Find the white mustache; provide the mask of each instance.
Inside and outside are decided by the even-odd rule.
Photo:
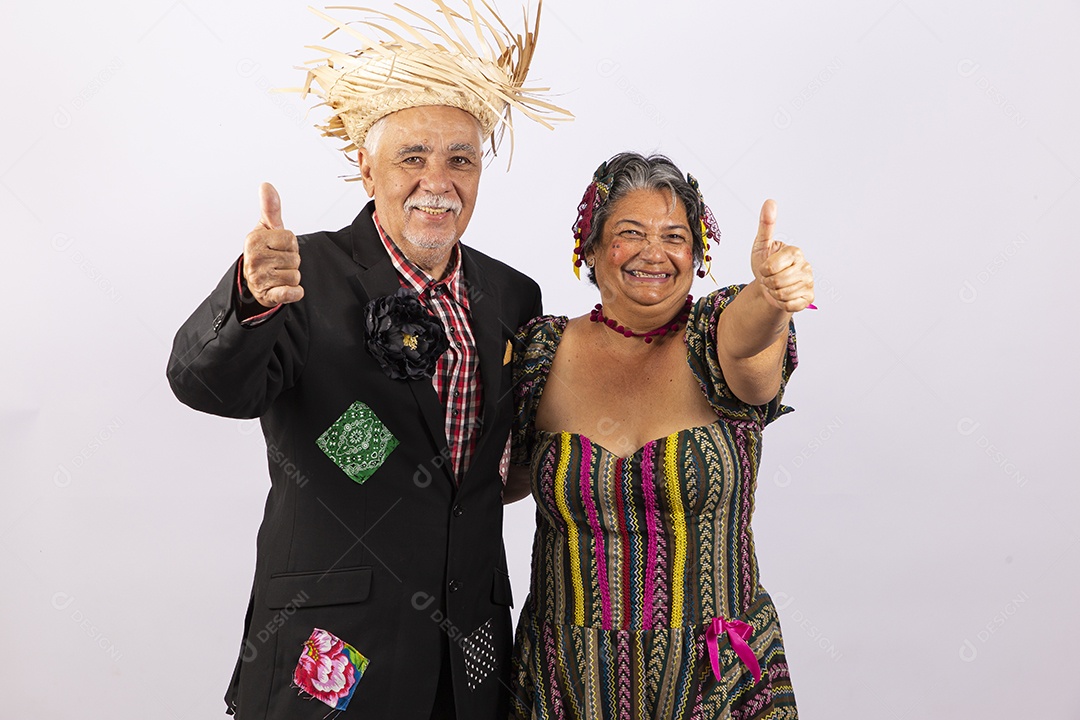
[[[406,211],[424,207],[438,209],[448,209],[456,214],[461,211],[462,207],[461,203],[445,196],[437,195],[427,195],[419,197],[412,197],[407,200],[405,204]]]

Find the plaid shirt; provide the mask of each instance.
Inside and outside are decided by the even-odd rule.
[[[460,248],[455,245],[445,277],[437,282],[407,258],[382,229],[375,213],[374,220],[380,237],[398,273],[401,286],[416,291],[422,304],[442,322],[450,342],[449,348],[437,361],[432,384],[445,409],[445,430],[452,467],[459,483],[467,469],[476,446],[478,423],[482,399],[478,368],[478,354],[469,316],[469,304],[461,266]]]

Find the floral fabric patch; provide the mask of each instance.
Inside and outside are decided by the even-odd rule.
[[[474,690],[495,670],[497,662],[492,634],[492,620],[490,619],[472,633],[468,638],[463,638],[461,642],[464,653],[467,684],[470,690]]]
[[[293,676],[293,683],[301,692],[339,711],[346,709],[354,693],[356,685],[366,670],[370,661],[353,647],[327,631],[315,628],[304,646]]]
[[[379,468],[390,453],[398,446],[399,442],[365,402],[356,401],[317,439],[316,445],[354,481],[362,484]]]

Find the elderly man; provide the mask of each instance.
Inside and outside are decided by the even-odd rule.
[[[344,230],[296,236],[284,227],[279,196],[270,184],[261,186],[261,224],[247,236],[243,255],[177,334],[167,374],[177,398],[197,410],[230,417],[262,419],[272,483],[257,543],[257,562],[240,655],[226,698],[228,711],[242,718],[321,718],[345,710],[355,718],[496,718],[506,713],[512,603],[502,539],[502,468],[511,420],[509,343],[516,328],[540,312],[540,291],[532,280],[460,242],[475,206],[485,139],[508,120],[511,106],[538,120],[541,112],[564,113],[521,92],[536,33],[501,40],[506,50],[477,55],[445,33],[437,46],[398,20],[393,40],[376,43],[333,21],[366,41],[361,53],[333,53],[311,75],[334,114],[323,133],[346,139],[358,154],[359,178],[372,200]],[[481,17],[472,9],[446,19],[456,30]],[[473,45],[479,32],[504,25],[486,22],[470,30]]]

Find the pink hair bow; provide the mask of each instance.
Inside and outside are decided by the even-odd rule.
[[[726,632],[733,650],[739,658],[750,670],[756,682],[760,682],[761,670],[759,662],[747,642],[753,633],[753,626],[738,620],[727,620],[723,618],[714,618],[706,629],[706,640],[713,672],[716,679],[719,683],[721,676],[718,641],[720,633]]]

